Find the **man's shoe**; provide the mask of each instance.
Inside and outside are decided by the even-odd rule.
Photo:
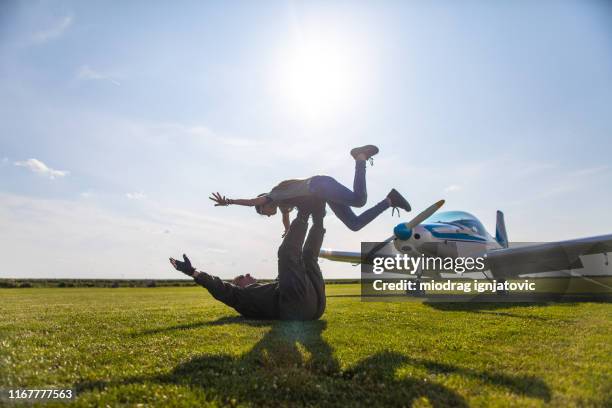
[[[393,189],[388,193],[387,198],[391,199],[391,207],[398,208],[400,208],[408,212],[412,211],[411,210],[411,207],[407,200],[397,191],[397,190]]]
[[[367,145],[363,146],[354,148],[350,151],[351,156],[357,161],[357,157],[361,154],[365,155],[365,160],[369,160],[372,156],[376,155],[379,151],[378,147],[377,147],[373,145]]]

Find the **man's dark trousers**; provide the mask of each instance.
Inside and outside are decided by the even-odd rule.
[[[318,263],[318,257],[325,232],[321,218],[311,228],[305,243],[304,242],[308,226],[308,213],[301,211],[292,223],[289,230],[278,251],[278,282],[266,284],[254,284],[243,288],[223,281],[219,278],[203,272],[196,278],[196,282],[206,288],[214,298],[233,308],[246,317],[265,319],[301,320],[316,320],[324,313],[326,303],[325,294],[325,284]]]
[[[325,231],[321,222],[316,222],[311,228],[305,245],[304,241],[308,225],[308,215],[300,212],[291,225],[288,233],[278,251],[278,266],[279,300],[280,318],[284,320],[310,320],[317,319],[322,315],[325,308],[325,284],[318,263],[318,258]]]

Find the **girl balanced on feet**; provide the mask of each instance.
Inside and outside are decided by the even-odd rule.
[[[367,145],[352,149],[350,153],[355,160],[355,173],[352,191],[330,176],[319,175],[304,179],[294,179],[282,181],[269,192],[252,199],[233,199],[227,198],[219,193],[215,193],[209,198],[215,202],[215,206],[239,205],[246,206],[253,206],[258,214],[272,216],[280,209],[286,234],[290,224],[289,213],[294,207],[299,207],[301,202],[306,199],[318,198],[324,200],[340,220],[352,231],[358,231],[387,209],[391,207],[410,211],[411,207],[405,198],[393,188],[382,201],[359,215],[355,215],[351,207],[359,208],[364,206],[367,200],[366,181],[365,177],[366,161],[371,159],[379,150],[376,146]]]

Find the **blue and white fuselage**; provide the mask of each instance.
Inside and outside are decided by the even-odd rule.
[[[499,242],[488,233],[480,221],[469,213],[461,211],[450,211],[435,214],[419,225],[412,228],[407,228],[405,223],[399,224],[394,228],[395,239],[393,243],[398,252],[414,256],[424,254],[430,256],[454,257],[477,256],[483,255],[492,250],[502,248]]]

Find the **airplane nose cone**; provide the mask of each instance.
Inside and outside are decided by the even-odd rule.
[[[394,234],[397,238],[401,240],[405,240],[409,239],[412,235],[412,229],[407,227],[403,222],[402,224],[398,224],[394,229]]]

